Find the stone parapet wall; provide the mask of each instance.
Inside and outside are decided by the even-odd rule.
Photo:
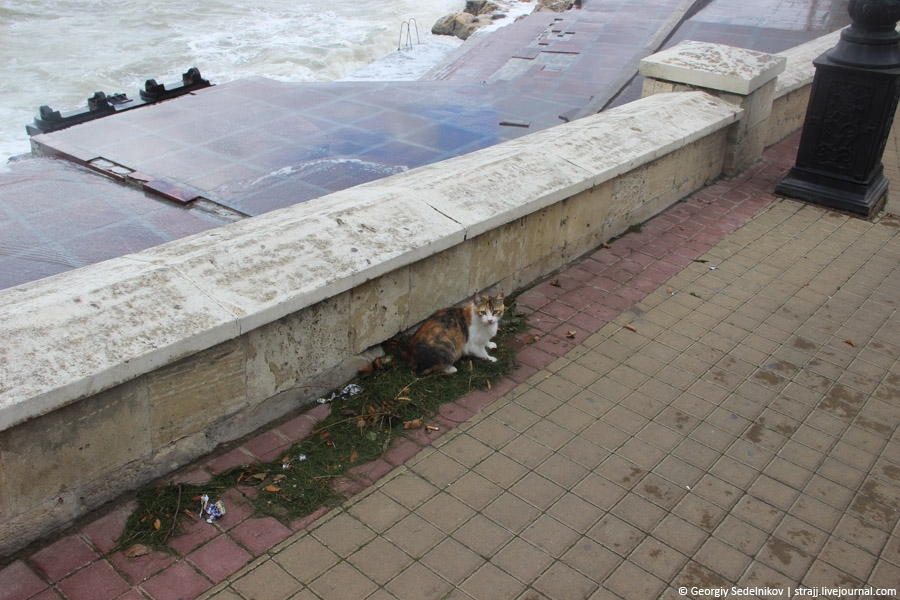
[[[304,405],[351,376],[381,342],[417,324],[432,311],[487,288],[513,292],[659,212],[720,175],[728,128],[741,116],[741,109],[701,92],[657,96],[477,152],[394,176],[157,247],[0,292],[0,328],[5,342],[0,351],[0,550],[4,554],[55,530],[121,494],[149,482]]]

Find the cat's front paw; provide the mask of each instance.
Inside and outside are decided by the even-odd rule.
[[[497,348],[497,344],[489,341],[486,346],[489,349],[495,349]]]
[[[493,362],[497,362],[497,358],[496,358],[492,356],[488,355],[485,357],[488,361]]]

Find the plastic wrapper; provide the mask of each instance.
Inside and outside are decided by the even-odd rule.
[[[226,514],[226,510],[223,501],[219,500],[213,503],[209,503],[209,496],[205,494],[201,496],[201,504],[200,517],[202,518],[204,514],[208,515],[207,523],[210,523]]]
[[[362,392],[363,390],[358,384],[348,384],[339,392],[333,392],[329,398],[319,398],[317,401],[318,404],[325,404],[337,400],[354,396]]]

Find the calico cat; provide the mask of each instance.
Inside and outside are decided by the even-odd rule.
[[[487,350],[497,348],[496,344],[490,340],[496,335],[499,321],[505,310],[503,291],[496,296],[492,297],[475,293],[471,302],[462,307],[439,310],[427,319],[410,340],[408,356],[417,375],[421,376],[439,371],[451,374],[458,370],[452,365],[465,354],[495,362],[496,358],[489,355]]]

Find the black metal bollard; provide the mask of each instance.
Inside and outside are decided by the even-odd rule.
[[[848,11],[852,25],[842,31],[839,44],[813,61],[816,70],[795,165],[790,172],[776,187],[776,193],[868,216],[880,207],[887,191],[888,181],[883,172],[882,157],[900,98],[900,35],[895,28],[900,16],[900,0],[850,0]]]

